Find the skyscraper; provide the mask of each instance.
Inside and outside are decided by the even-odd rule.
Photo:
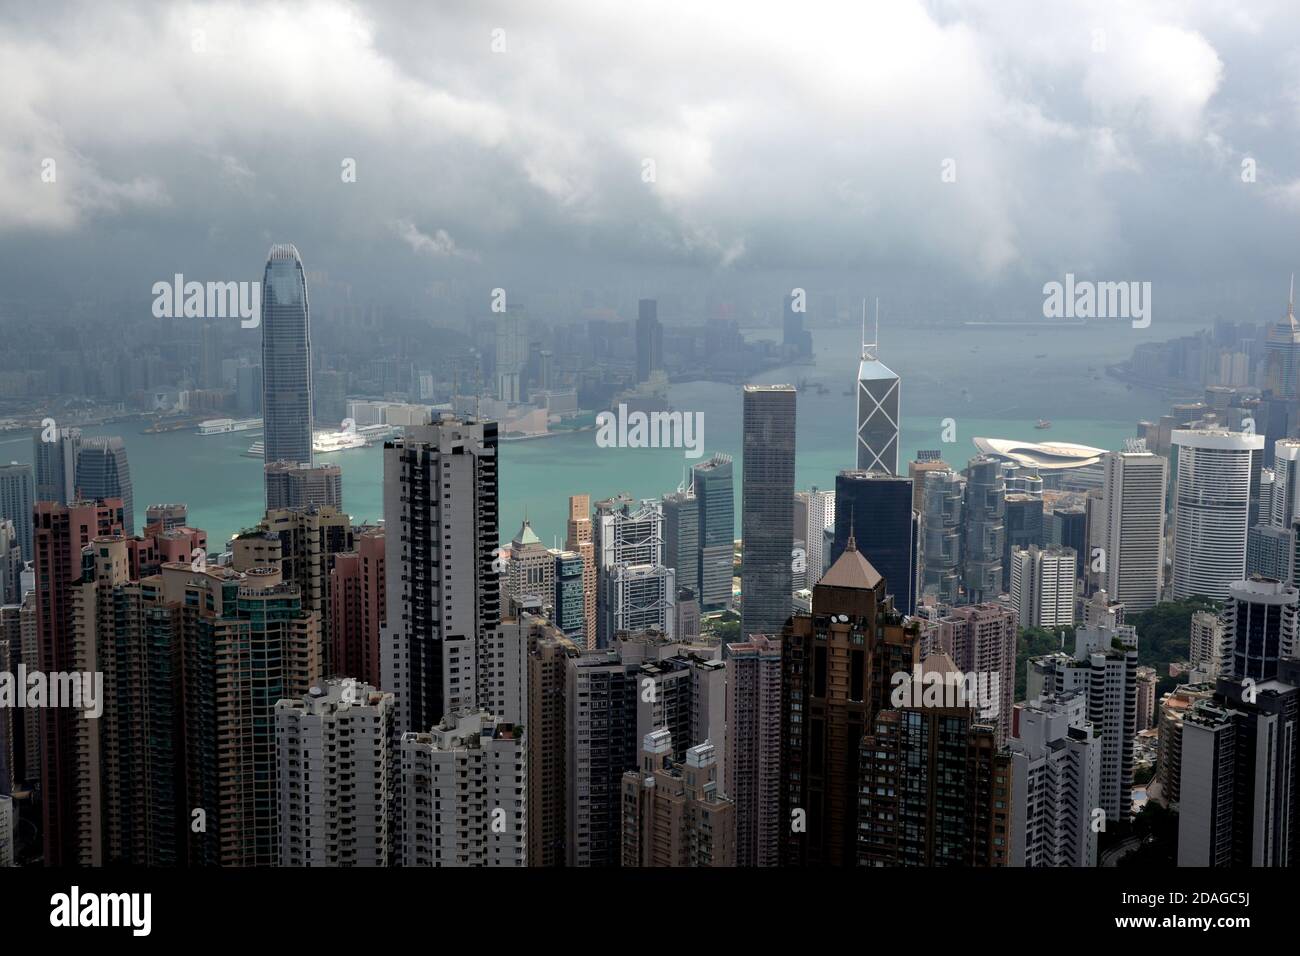
[[[664,564],[674,570],[678,588],[689,588],[697,597],[700,592],[700,513],[699,500],[690,488],[685,488],[663,496],[662,503],[664,522]]]
[[[976,603],[996,598],[1001,591],[1003,545],[1005,537],[1005,486],[999,459],[982,454],[970,460],[966,473],[963,509],[963,581],[969,600]]]
[[[889,706],[894,673],[910,673],[921,663],[919,625],[905,620],[886,596],[887,583],[858,550],[851,537],[843,553],[813,589],[812,614],[794,616],[783,629],[782,658],[781,861],[783,865],[851,865],[857,860],[860,805],[859,744],[880,711]]]
[[[794,538],[793,515],[795,464],[796,389],[789,385],[762,386],[746,385],[743,394],[742,569],[742,638],[755,633],[778,634],[791,615],[791,551]]]
[[[568,661],[580,654],[580,647],[565,637],[547,632],[529,643],[527,668],[528,715],[527,719],[528,775],[528,861],[530,866],[555,867],[564,865],[568,816],[567,723],[568,709],[566,691]]]
[[[1197,701],[1182,719],[1177,862],[1179,866],[1239,867],[1244,866],[1288,866],[1294,863],[1296,814],[1297,737],[1300,709],[1300,672],[1295,661],[1285,662],[1278,676],[1248,687],[1233,678],[1220,678],[1212,700]]]
[[[753,634],[747,641],[728,645],[726,723],[728,733],[727,762],[727,795],[735,804],[736,842],[736,866],[777,866],[779,861],[780,831],[780,791],[782,646],[779,638]]]
[[[78,455],[81,445],[81,430],[76,428],[50,428],[36,431],[33,438],[35,470],[36,500],[68,504],[76,501],[76,474]]]
[[[957,603],[960,595],[963,570],[962,554],[964,478],[952,469],[922,472],[919,477],[925,484],[922,497],[921,531],[922,551],[921,560],[923,593],[932,596],[941,603],[952,605]]]
[[[497,422],[463,421],[446,414],[438,423],[409,426],[403,438],[384,443],[385,556],[387,608],[381,662],[384,689],[395,693],[397,733],[427,730],[456,708],[476,705],[474,666],[479,638],[499,625],[501,618],[500,581],[493,561],[499,541],[498,520]]]
[[[1253,456],[1264,447],[1264,436],[1218,429],[1175,430],[1171,437],[1177,453],[1174,512],[1173,597],[1177,600],[1199,595],[1221,600],[1227,598],[1229,585],[1245,576]]]
[[[391,734],[393,697],[363,682],[348,678],[332,679],[311,688],[306,695],[282,698],[275,705],[275,730],[278,759],[277,820],[280,866],[382,867],[390,865],[391,843],[389,807],[396,786]]]
[[[1010,598],[1021,627],[1054,628],[1073,625],[1075,608],[1075,555],[1071,549],[1054,546],[1044,549],[1033,545],[1028,548],[1014,548],[1011,554],[1011,575]]]
[[[123,507],[124,531],[129,536],[134,535],[134,521],[132,480],[124,441],[119,437],[91,437],[83,440],[77,457],[76,480],[78,495],[88,501],[112,499],[121,499]]]
[[[814,486],[808,493],[797,493],[805,496],[807,519],[804,527],[795,526],[796,538],[802,537],[806,543],[807,565],[807,585],[810,589],[832,563],[830,550],[825,547],[827,529],[833,529],[835,525],[835,491],[823,491]]]
[[[1275,399],[1294,400],[1300,397],[1300,323],[1296,318],[1294,308],[1294,278],[1293,274],[1286,315],[1268,330],[1265,345],[1265,387]]]
[[[637,379],[639,383],[647,382],[653,372],[663,368],[662,326],[657,317],[657,299],[641,299],[638,303],[638,316],[636,326],[636,347]]]
[[[30,561],[33,557],[32,517],[35,498],[33,471],[31,466],[14,462],[6,465],[0,465],[0,520],[8,519],[13,522],[18,539],[23,561]]]
[[[1256,577],[1232,583],[1222,612],[1223,646],[1226,655],[1222,676],[1263,681],[1277,676],[1280,661],[1295,656],[1298,606],[1300,592],[1288,583],[1266,578]]]
[[[644,735],[639,769],[625,772],[622,778],[622,867],[729,867],[735,865],[735,806],[720,795],[718,758],[711,742],[689,747],[681,764],[673,760],[673,735],[666,727]]]
[[[844,551],[851,531],[855,538],[858,550],[885,579],[896,607],[903,613],[912,613],[915,607],[914,589],[916,576],[915,521],[912,509],[912,480],[892,473],[857,471],[840,471],[835,482],[835,536],[831,559],[832,565]]]
[[[586,620],[585,632],[587,649],[597,647],[597,603],[598,583],[597,566],[595,558],[594,536],[589,495],[569,496],[569,513],[566,532],[566,550],[577,552],[583,559],[583,585]]]
[[[344,675],[374,686],[380,685],[382,671],[381,662],[382,633],[387,609],[385,534],[383,527],[368,530],[354,537],[355,551],[335,554],[330,576],[330,612],[328,624],[331,651],[329,659],[334,673]]]
[[[266,506],[268,510],[317,506],[342,507],[342,471],[338,464],[309,465],[302,463],[279,461],[264,465],[264,475],[266,490]]]
[[[1099,517],[1101,536],[1095,544],[1102,549],[1102,586],[1112,598],[1125,604],[1128,609],[1138,613],[1152,607],[1160,600],[1165,548],[1165,504],[1169,461],[1146,450],[1144,443],[1135,442],[1123,451],[1106,453],[1103,460],[1104,480]],[[1089,554],[1089,563],[1095,563]]]
[[[595,554],[598,570],[598,647],[609,647],[619,630],[634,631],[653,629],[671,636],[675,625],[673,606],[676,594],[674,570],[663,563],[663,511],[661,502],[649,499],[635,502],[628,495],[600,501],[596,506],[595,535]]]
[[[1088,721],[1086,691],[1076,690],[1046,695],[1034,701],[1017,705],[1016,732],[1010,739],[1012,792],[1011,851],[1010,865],[1021,867],[1091,867],[1096,866],[1098,837],[1092,825],[1091,808],[1098,805],[1101,774],[1101,743],[1092,724]]]
[[[732,600],[734,565],[735,528],[733,461],[731,456],[717,452],[709,459],[694,466],[692,470],[694,492],[699,504],[699,588],[697,592],[701,607],[710,610],[727,607]],[[678,578],[679,587],[685,582]]]
[[[264,463],[283,461],[312,464],[313,417],[309,303],[302,260],[294,244],[276,244],[271,247],[264,271],[261,308],[264,445]]]
[[[877,356],[878,342],[868,344],[865,340],[865,305],[864,301],[864,336],[857,380],[856,468],[865,471],[882,471],[892,475],[898,473],[901,383],[899,376],[882,363]]]
[[[526,397],[526,389],[523,379],[528,359],[528,339],[526,314],[520,306],[510,305],[506,312],[496,315],[496,396],[499,401],[512,404],[524,401]]]

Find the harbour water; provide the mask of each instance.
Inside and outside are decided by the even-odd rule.
[[[950,464],[960,468],[976,453],[970,439],[977,436],[1074,442],[1112,449],[1134,434],[1137,420],[1156,418],[1167,410],[1169,397],[1106,377],[1104,365],[1127,357],[1136,343],[1161,337],[1123,325],[1082,329],[967,327],[886,334],[879,357],[902,377],[902,463],[912,459],[918,449],[938,449]],[[544,543],[563,542],[568,494],[589,493],[594,501],[625,491],[637,497],[655,497],[675,489],[692,463],[679,448],[597,448],[594,430],[544,439],[501,443],[501,537],[507,543],[526,515]],[[213,551],[240,529],[256,524],[262,513],[261,461],[240,456],[257,434],[239,433],[202,436],[191,430],[146,435],[135,422],[82,430],[87,434],[120,434],[125,439],[131,467],[137,527],[143,527],[144,511],[150,503],[183,502],[189,506],[190,523],[207,530]],[[858,329],[813,329],[815,363],[764,372],[757,383],[806,383],[798,396],[797,488],[833,488],[837,471],[854,466],[855,386],[860,338]],[[669,400],[678,411],[703,412],[705,457],[722,451],[735,456],[737,529],[740,534],[741,386],[697,382],[673,385]],[[357,522],[382,518],[382,447],[375,446],[316,457],[343,466],[344,506]],[[0,461],[32,461],[31,436],[11,432],[0,437]],[[947,417],[953,419],[957,441],[945,444],[940,437]],[[1039,418],[1052,421],[1050,431],[1033,428]]]

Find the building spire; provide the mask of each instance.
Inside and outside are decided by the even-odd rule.
[[[857,548],[854,527],[854,508],[851,503],[850,510],[849,532],[845,547],[845,552],[856,552]]]
[[[873,341],[868,344],[865,333],[867,312],[866,308],[867,304],[864,296],[862,303],[862,342],[861,355],[863,361],[875,360],[875,353],[878,349],[879,315],[879,297],[875,298],[875,331]]]
[[[1293,318],[1294,314],[1294,270],[1291,274],[1288,310],[1288,316]]]

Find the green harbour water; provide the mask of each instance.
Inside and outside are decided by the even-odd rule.
[[[1118,325],[1105,329],[1024,331],[1016,329],[966,327],[944,332],[926,330],[884,338],[880,358],[902,377],[902,463],[914,457],[917,449],[939,449],[951,466],[962,467],[975,453],[974,436],[1067,441],[1113,449],[1134,434],[1137,420],[1155,418],[1167,410],[1168,397],[1106,377],[1104,365],[1126,357],[1137,342],[1166,337]],[[594,430],[541,439],[501,442],[501,539],[507,543],[526,515],[544,543],[563,542],[568,495],[587,492],[594,501],[623,492],[653,498],[675,489],[692,463],[682,449],[600,448]],[[190,523],[208,531],[211,550],[220,550],[232,534],[259,521],[262,511],[261,461],[240,455],[260,435],[256,431],[203,437],[192,431],[143,434],[141,422],[83,429],[85,434],[120,434],[125,439],[132,473],[137,528],[142,528],[145,508],[152,503],[179,502],[189,506]],[[814,330],[815,363],[770,371],[755,378],[758,383],[807,383],[798,396],[797,488],[833,488],[837,471],[854,466],[855,384],[859,351],[858,329]],[[735,457],[737,536],[741,501],[741,385],[697,382],[673,385],[669,400],[678,411],[704,413],[704,458],[720,451]],[[377,446],[316,457],[343,466],[344,506],[357,522],[382,518],[382,448]],[[31,436],[10,432],[0,436],[0,461],[32,461]],[[944,418],[954,419],[957,442],[941,442]],[[1033,428],[1039,417],[1053,421],[1050,431]]]

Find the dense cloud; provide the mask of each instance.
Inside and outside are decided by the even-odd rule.
[[[1032,307],[1044,282],[1070,271],[1099,278],[1154,280],[1157,297],[1193,313],[1272,318],[1297,260],[1295,219],[1300,210],[1300,18],[1288,4],[988,2],[590,2],[357,4],[325,2],[41,6],[0,12],[0,272],[4,299],[22,301],[59,291],[127,296],[176,271],[211,279],[255,274],[271,240],[297,241],[309,263],[371,295],[441,283],[466,291],[514,282],[535,289],[619,284],[730,289],[792,282],[833,289],[947,290]],[[1254,162],[1256,182],[1242,182],[1244,160]],[[356,182],[344,182],[346,161],[355,161]],[[57,179],[41,180],[52,158]]]

